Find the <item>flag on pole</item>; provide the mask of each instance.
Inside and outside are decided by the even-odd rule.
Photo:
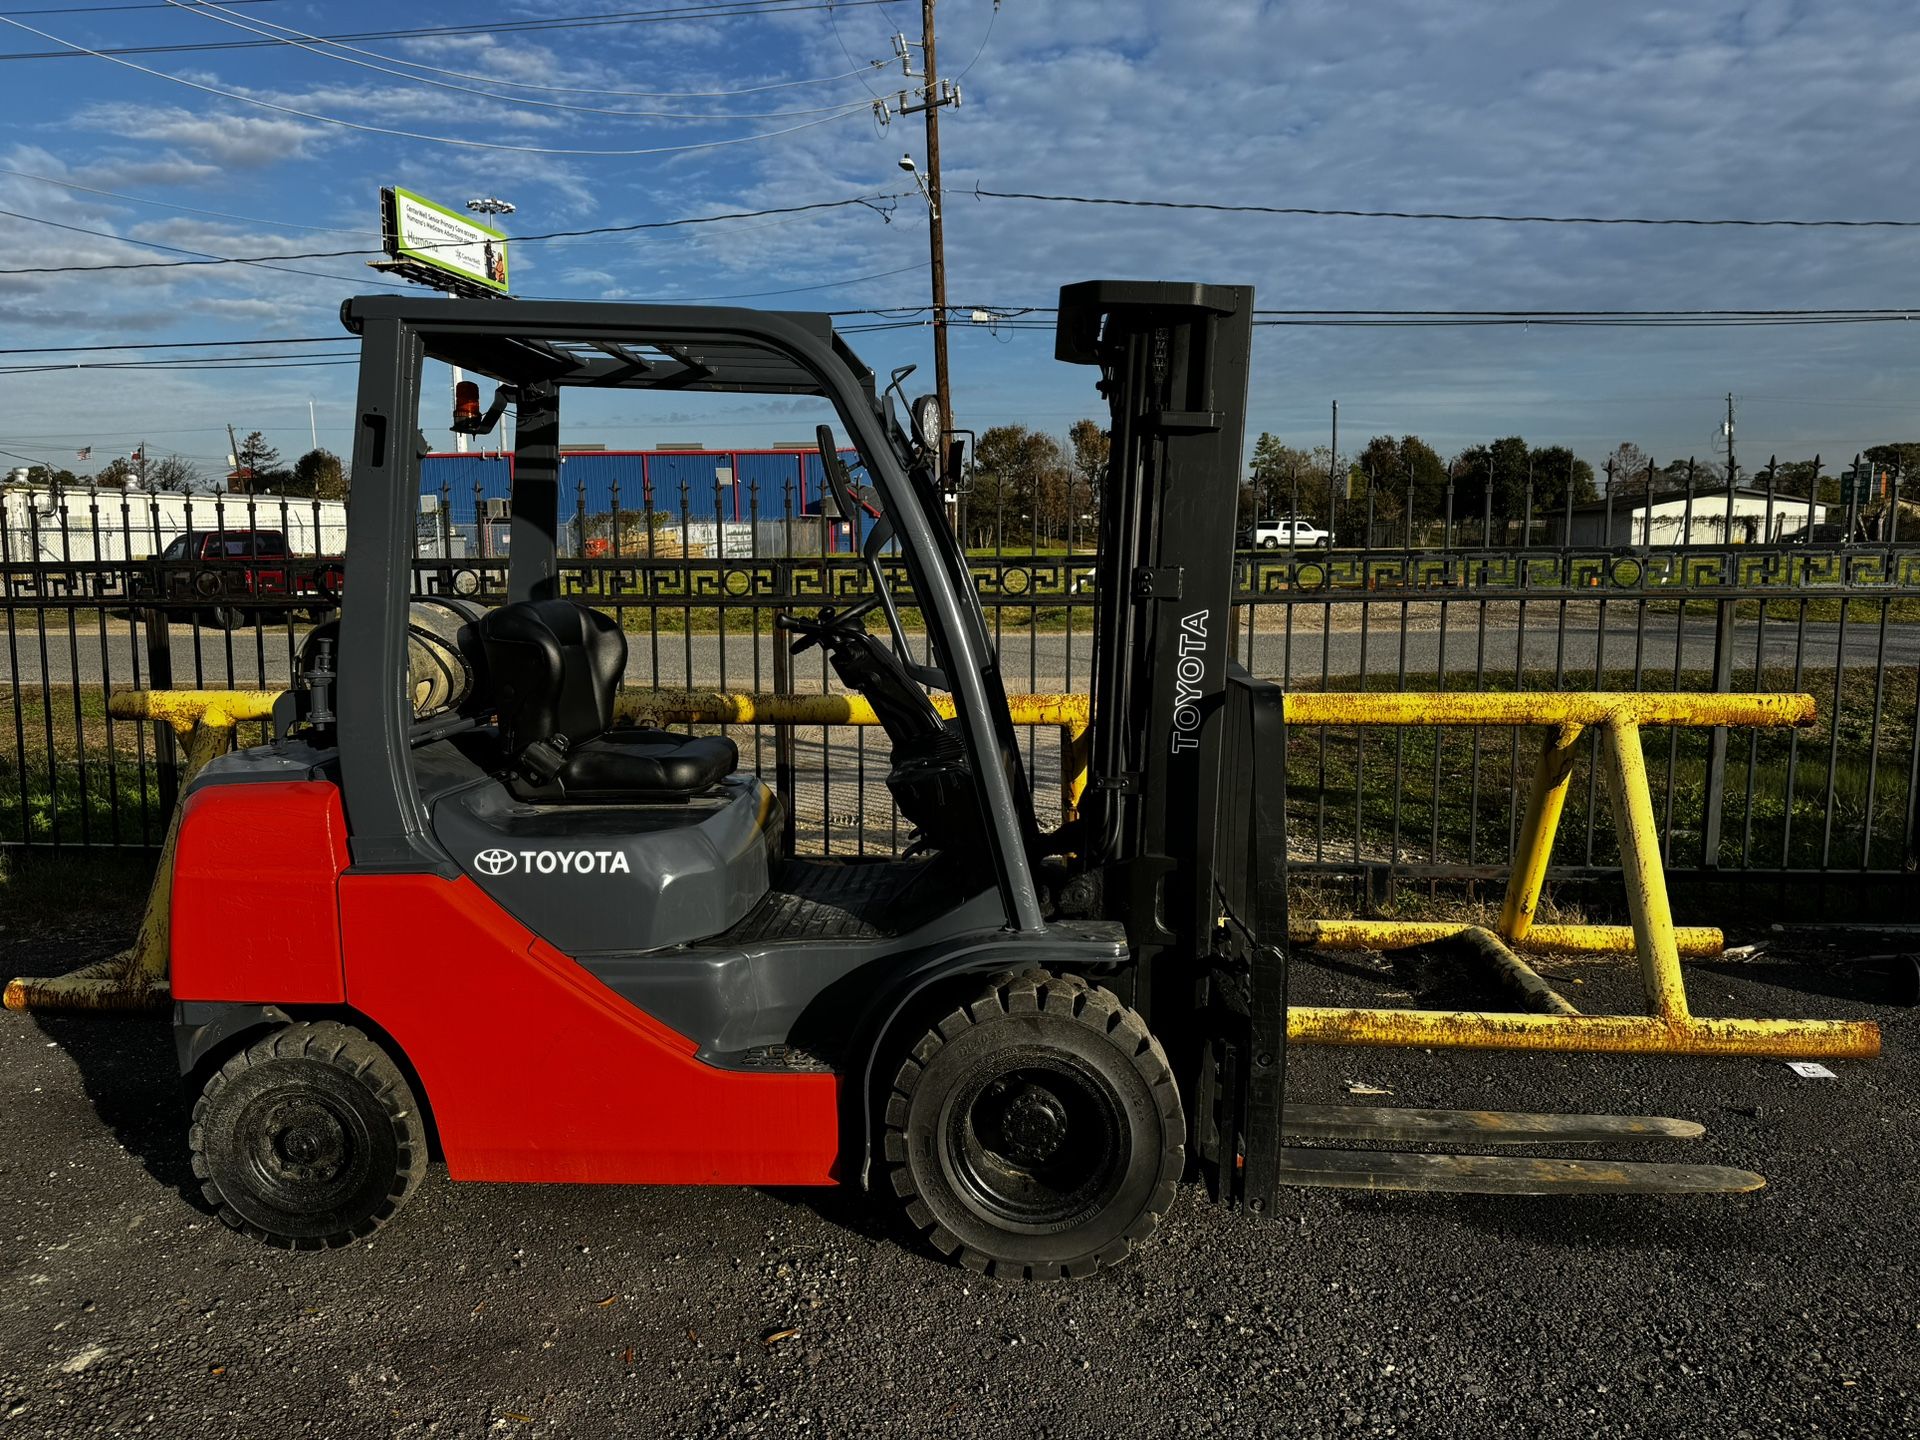
[[[89,446],[76,450],[76,459],[83,461],[89,458],[93,447]]]

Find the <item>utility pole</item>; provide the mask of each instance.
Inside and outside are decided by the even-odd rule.
[[[935,0],[922,0],[923,83],[917,101],[910,101],[903,90],[896,105],[901,115],[924,113],[927,171],[924,188],[928,204],[936,396],[944,432],[951,433],[954,427],[949,380],[947,295],[942,206],[941,169],[938,117],[941,106],[960,104],[960,91],[956,85],[944,85],[938,80],[935,23]],[[944,492],[953,493],[959,478],[950,474],[944,434],[936,463]],[[909,48],[902,37],[895,41],[907,77],[913,78]],[[912,168],[905,160],[902,168]]]
[[[1734,436],[1735,420],[1735,403],[1733,394],[1729,392],[1726,397],[1726,418],[1723,426],[1726,450],[1726,478],[1730,490],[1735,485],[1736,473]]]
[[[923,32],[923,54],[926,88],[922,101],[925,119],[928,179],[931,198],[929,225],[936,393],[943,430],[953,429],[948,358],[947,301],[942,205],[941,159],[939,141],[939,111],[943,98],[938,86],[935,23],[935,0],[922,0]],[[944,433],[937,462],[944,492],[954,488],[953,477],[948,475]]]

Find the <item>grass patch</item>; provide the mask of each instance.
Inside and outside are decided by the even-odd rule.
[[[106,712],[107,694],[97,687],[56,686],[0,689],[0,725],[11,719],[13,732],[0,749],[0,843],[92,847],[158,845],[165,827],[151,726],[110,718]]]
[[[1790,668],[1767,668],[1751,689],[1811,692],[1820,705],[1815,725],[1801,730],[1729,730],[1717,860],[1721,868],[1898,868],[1904,859],[1917,687],[1914,671],[1847,672],[1835,705],[1834,671],[1804,670],[1796,688]],[[1466,727],[1371,730],[1328,728],[1292,730],[1288,744],[1288,809],[1292,852],[1331,860],[1396,858],[1415,862],[1505,864],[1542,740],[1538,731]],[[1642,732],[1655,812],[1671,867],[1690,868],[1703,863],[1710,731],[1674,728]],[[1557,864],[1617,865],[1619,856],[1606,789],[1591,763],[1597,739],[1589,739],[1572,780],[1553,855]],[[1511,676],[1486,678],[1485,690],[1553,689],[1551,672],[1527,672],[1517,686]],[[1710,690],[1706,671],[1659,676],[1659,688]],[[1605,672],[1596,688],[1634,689],[1631,670]],[[1408,676],[1408,690],[1442,688],[1436,675]],[[1360,690],[1399,689],[1392,677],[1372,677]]]

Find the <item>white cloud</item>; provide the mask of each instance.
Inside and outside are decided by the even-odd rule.
[[[111,101],[91,103],[79,110],[68,123],[72,128],[111,135],[118,138],[173,146],[223,167],[249,169],[309,157],[326,131],[321,127],[292,119],[218,113],[199,114],[180,106]]]

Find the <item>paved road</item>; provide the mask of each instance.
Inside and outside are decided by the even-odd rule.
[[[1872,1008],[1850,980],[1812,965],[1767,964],[1696,970],[1694,1001],[1701,1012],[1876,1016],[1888,1027],[1884,1061],[1835,1065],[1837,1080],[1799,1080],[1780,1062],[1518,1058],[1326,1051],[1298,1053],[1289,1074],[1297,1099],[1344,1099],[1349,1078],[1391,1088],[1394,1103],[1639,1111],[1699,1117],[1711,1132],[1688,1156],[1764,1170],[1770,1188],[1741,1198],[1559,1200],[1289,1192],[1272,1223],[1221,1213],[1188,1188],[1137,1263],[1083,1285],[1022,1287],[984,1282],[903,1244],[895,1223],[857,1195],[826,1192],[451,1185],[437,1164],[407,1211],[372,1244],[315,1256],[264,1250],[228,1232],[191,1199],[168,1036],[157,1019],[0,1019],[0,1110],[10,1121],[0,1156],[0,1436],[394,1437],[773,1436],[1215,1436],[1912,1436],[1920,1422],[1920,1209],[1911,1202],[1920,1149],[1913,1012]],[[1303,964],[1300,999],[1372,996],[1380,981]],[[48,967],[98,951],[108,938],[20,946],[9,957]],[[1622,998],[1621,972],[1583,965],[1583,1003]]]
[[[1434,617],[1416,617],[1404,634],[1405,668],[1413,675],[1445,669],[1456,681],[1482,667],[1490,675],[1511,674],[1519,655],[1527,668],[1552,671],[1558,663],[1574,679],[1600,662],[1610,670],[1640,663],[1648,674],[1672,673],[1677,649],[1683,669],[1712,669],[1714,629],[1708,616],[1648,616],[1642,632],[1629,614],[1609,614],[1603,632],[1596,618],[1570,615],[1564,643],[1556,636],[1552,605],[1530,606],[1523,630],[1510,604],[1489,616],[1484,628],[1471,606],[1453,605],[1443,632]],[[1237,651],[1256,673],[1305,683],[1360,674],[1397,675],[1401,662],[1402,634],[1395,606],[1376,606],[1365,636],[1356,626],[1325,631],[1305,612],[1291,634],[1271,629],[1236,636]],[[774,638],[745,627],[724,635],[671,633],[630,635],[629,684],[772,689]],[[97,628],[69,637],[65,630],[0,632],[0,672],[17,683],[100,684],[104,674],[117,685],[151,674],[147,657],[124,622],[109,621],[104,642]],[[291,647],[285,631],[263,635],[250,631],[177,633],[171,648],[176,685],[284,685],[290,670]],[[1009,690],[1085,689],[1093,653],[1086,633],[1033,636],[1007,630],[999,645]],[[1747,621],[1735,627],[1735,671],[1752,665],[1757,641],[1764,639],[1764,664],[1789,667],[1795,659],[1796,626],[1772,619],[1763,628]],[[1817,621],[1805,626],[1805,664],[1830,669],[1841,646],[1838,623]],[[1897,624],[1886,630],[1885,661],[1889,666],[1920,666],[1920,625]],[[1848,624],[1844,660],[1849,668],[1873,667],[1881,655],[1878,626]],[[816,680],[825,672],[817,655],[798,670],[797,684]]]

